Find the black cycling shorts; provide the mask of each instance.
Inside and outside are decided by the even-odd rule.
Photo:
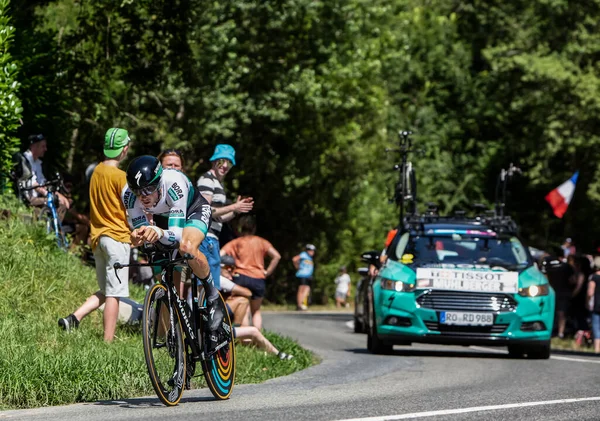
[[[312,277],[304,278],[297,277],[298,283],[298,285],[306,285],[310,287],[312,283],[313,279]]]

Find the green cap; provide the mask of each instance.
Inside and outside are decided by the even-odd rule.
[[[119,128],[111,128],[107,130],[105,135],[104,148],[104,153],[106,157],[111,158],[115,158],[119,156],[123,150],[125,146],[129,144],[130,139],[126,130]]]

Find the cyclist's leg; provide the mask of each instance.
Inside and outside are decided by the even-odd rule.
[[[214,284],[207,259],[199,250],[199,246],[204,238],[204,234],[202,230],[190,224],[183,229],[180,245],[180,253],[192,255],[194,258],[187,261],[194,273],[201,281],[206,293],[207,301],[207,307],[210,317],[208,325],[210,331],[216,331],[222,323],[224,316],[222,309],[214,305],[217,301],[219,297],[218,291]]]
[[[204,254],[207,259],[212,277],[216,288],[220,290],[220,250],[219,241],[217,238],[207,235],[205,239],[201,242],[200,247],[200,251]]]

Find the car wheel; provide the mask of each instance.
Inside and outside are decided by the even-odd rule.
[[[370,352],[374,354],[391,354],[393,350],[393,346],[385,343],[378,337],[377,332],[375,316],[375,313],[372,308],[370,308],[369,315],[369,321],[367,341],[367,347]]]
[[[362,321],[361,323],[355,315],[354,318],[354,333],[363,333],[364,327]]]
[[[527,354],[527,358],[532,359],[549,359],[550,355],[550,344],[551,343],[547,342],[541,345],[532,346],[525,349],[523,353]]]
[[[522,358],[524,353],[523,348],[519,346],[515,345],[509,345],[508,347],[508,351],[509,357],[514,358]]]

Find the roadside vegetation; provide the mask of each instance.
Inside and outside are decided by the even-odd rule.
[[[58,327],[57,319],[70,313],[97,289],[94,269],[81,263],[77,257],[58,250],[52,238],[48,238],[40,226],[24,223],[19,214],[27,211],[1,198],[0,209],[10,208],[13,216],[0,222],[0,316],[0,409],[28,408],[88,401],[121,399],[154,394],[146,369],[143,353],[140,327],[125,325],[118,327],[116,340],[110,345],[103,341],[101,313],[95,312],[85,319],[77,332],[67,334]],[[314,363],[314,356],[290,339],[269,332],[265,335],[280,349],[295,356],[291,361],[281,361],[276,357],[253,348],[240,346],[236,347],[238,360],[236,383],[256,383],[304,369]],[[132,285],[132,296],[140,301],[144,293],[142,288]],[[204,387],[204,380],[199,369],[200,377],[193,378],[192,387]]]

